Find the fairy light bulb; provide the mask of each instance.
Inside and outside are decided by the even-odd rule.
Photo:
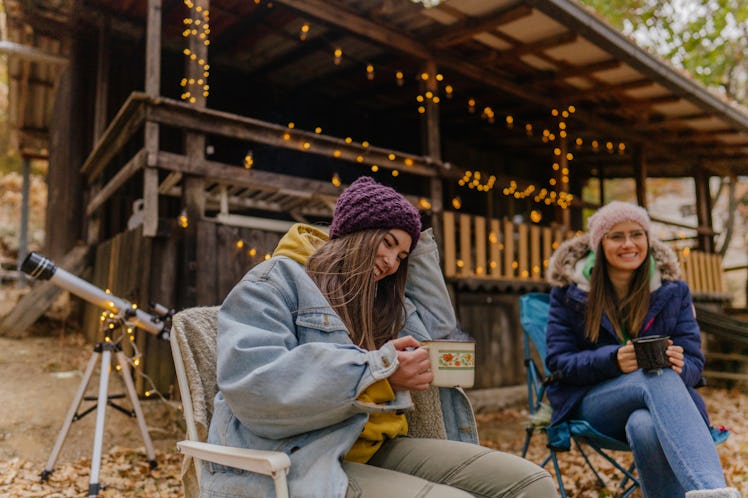
[[[342,60],[343,53],[342,49],[338,48],[337,47],[334,51],[334,64],[339,66]]]
[[[399,71],[395,72],[396,83],[398,87],[402,87],[404,84],[404,76],[403,72]]]
[[[338,174],[336,173],[332,176],[331,182],[335,187],[339,187],[343,184],[342,183]]]
[[[367,64],[366,69],[366,74],[367,80],[373,80],[375,75],[374,68],[375,67],[371,64]]]
[[[184,229],[188,228],[189,224],[189,220],[185,210],[183,210],[178,217],[177,221],[178,221],[179,226],[183,229]]]
[[[309,24],[305,23],[301,26],[300,30],[300,34],[299,37],[301,41],[305,41],[310,30],[310,28]]]

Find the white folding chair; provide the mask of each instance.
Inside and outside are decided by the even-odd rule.
[[[183,406],[187,432],[187,440],[177,442],[177,448],[185,455],[182,467],[182,480],[186,498],[198,497],[202,462],[210,462],[266,475],[273,479],[277,498],[289,498],[286,477],[290,467],[290,459],[286,453],[223,446],[205,443],[212,413],[213,400],[217,391],[216,376],[216,343],[218,306],[189,308],[174,315],[170,339],[173,358]]]

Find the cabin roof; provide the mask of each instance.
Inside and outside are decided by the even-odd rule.
[[[433,61],[444,79],[439,85],[441,138],[501,154],[510,149],[515,155],[547,157],[550,145],[543,141],[543,130],[558,134],[562,118],[551,113],[575,110],[568,119],[569,147],[575,154],[574,166],[579,176],[633,177],[632,157],[638,147],[646,148],[648,177],[692,176],[697,166],[719,175],[748,175],[748,111],[699,83],[691,76],[647,52],[589,10],[570,0],[449,0],[430,8],[405,0],[215,0],[210,5],[209,64],[229,68],[249,78],[258,76],[290,93],[302,93],[312,87],[362,109],[384,109],[395,118],[417,112],[416,95],[422,95],[418,79],[426,61]],[[74,9],[70,0],[6,1],[8,31],[4,47],[9,56],[11,121],[19,131],[19,140],[28,154],[43,154],[48,147],[50,115],[53,111],[55,86],[73,37],[104,22],[123,39],[144,40],[147,0],[84,0],[84,8]],[[182,2],[163,0],[163,48],[176,52],[183,51],[186,9]],[[333,52],[337,47],[344,51],[339,64],[335,64]],[[367,81],[368,65],[376,76]],[[310,26],[302,41],[301,26]],[[447,84],[454,88],[451,97],[446,92]],[[59,35],[72,32],[72,39]]]

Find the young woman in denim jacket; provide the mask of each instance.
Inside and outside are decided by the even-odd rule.
[[[273,257],[253,268],[229,294],[218,315],[217,373],[218,387],[208,441],[224,445],[283,451],[290,455],[289,491],[292,497],[338,498],[349,497],[525,497],[540,498],[557,496],[550,474],[526,460],[478,446],[473,414],[464,393],[455,389],[440,389],[446,434],[450,440],[406,438],[407,424],[403,411],[411,407],[410,391],[426,390],[432,380],[427,352],[418,348],[419,341],[445,336],[456,324],[430,231],[422,233],[419,213],[401,194],[364,176],[346,188],[337,202],[328,240],[327,234],[307,225],[296,225],[281,241]],[[264,476],[213,465],[203,471],[201,497],[273,497],[271,480]]]
[[[568,419],[583,419],[604,434],[628,443],[631,448],[645,498],[712,497],[739,498],[737,490],[727,487],[714,443],[704,402],[694,388],[700,380],[704,362],[700,346],[700,334],[687,284],[680,279],[676,257],[670,248],[650,236],[650,220],[646,210],[632,204],[614,201],[597,211],[588,221],[589,233],[564,242],[553,255],[549,264],[549,280],[556,285],[551,291],[547,338],[547,367],[559,380],[548,387],[547,394],[554,410],[551,430]],[[670,335],[670,345],[666,352],[671,367],[650,372],[640,369],[630,339],[655,334]]]

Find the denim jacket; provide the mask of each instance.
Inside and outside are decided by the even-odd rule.
[[[209,442],[230,446],[286,452],[292,461],[288,479],[290,494],[295,497],[344,498],[348,480],[339,462],[360,435],[369,413],[404,410],[413,406],[408,391],[396,392],[396,399],[384,404],[364,403],[357,400],[359,394],[376,381],[390,376],[398,367],[397,352],[390,341],[374,352],[354,346],[343,323],[307,274],[303,265],[285,256],[275,256],[251,269],[228,295],[218,314],[217,374],[218,388],[208,438]],[[456,321],[439,265],[437,247],[430,231],[425,231],[409,259],[406,305],[407,319],[400,335],[411,335],[418,340],[442,337],[456,327]],[[230,497],[264,497],[273,495],[272,479],[263,475],[212,465],[203,470],[201,496]],[[469,402],[462,390],[440,389],[446,434],[451,439],[477,443],[475,422]]]

